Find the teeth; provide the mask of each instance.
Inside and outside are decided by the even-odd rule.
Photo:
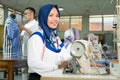
[[[52,24],[57,24],[57,22],[52,22]]]

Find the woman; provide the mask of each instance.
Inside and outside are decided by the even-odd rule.
[[[32,34],[28,41],[28,62],[30,77],[29,75],[29,80],[40,80],[41,75],[46,74],[44,73],[49,73],[61,68],[65,68],[67,63],[67,60],[71,59],[71,57],[69,53],[69,49],[65,49],[64,46],[64,45],[60,40],[60,39],[57,34],[57,32],[56,30],[59,22],[60,16],[60,15],[57,5],[52,4],[49,4],[42,6],[39,11],[38,18],[39,27],[40,25],[41,29],[38,31],[40,32],[36,32]]]

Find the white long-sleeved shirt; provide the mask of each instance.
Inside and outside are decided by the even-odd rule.
[[[28,59],[29,73],[37,73],[41,75],[45,73],[53,72],[53,71],[58,69],[58,64],[60,64],[62,60],[63,61],[71,59],[70,52],[69,54],[70,48],[66,49],[63,47],[60,53],[56,53],[52,51],[45,47],[44,48],[44,44],[40,36],[38,35],[33,35],[28,41]],[[44,54],[43,51],[43,47],[44,49]],[[43,55],[43,59],[42,61],[42,57]]]
[[[27,42],[29,38],[30,34],[23,30],[21,33],[21,36],[23,36],[22,45],[22,52],[23,56],[27,56]],[[35,19],[25,24],[25,28],[26,28],[32,31],[32,33],[39,30],[39,28],[38,23]]]

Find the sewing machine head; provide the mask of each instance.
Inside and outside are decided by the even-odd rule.
[[[77,40],[72,44],[70,51],[71,55],[76,58],[81,58],[83,54],[84,55],[86,51],[85,45],[81,42],[82,41]]]
[[[70,53],[72,55],[72,59],[69,63],[67,69],[64,70],[64,74],[66,72],[77,73],[79,71],[81,74],[81,69],[80,71],[81,67],[81,61],[86,64],[85,65],[84,67],[86,66],[86,67],[90,65],[86,65],[87,64],[83,61],[87,60],[87,61],[85,62],[89,63],[89,60],[86,59],[88,59],[89,55],[88,56],[87,52],[92,52],[89,50],[91,49],[87,47],[89,43],[88,41],[84,40],[76,40],[76,42],[75,40],[71,46]],[[84,60],[81,60],[82,59]]]

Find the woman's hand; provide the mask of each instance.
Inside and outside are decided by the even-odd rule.
[[[62,63],[58,65],[59,70],[61,68],[66,68],[68,64],[68,61],[62,61],[64,62],[60,62]]]

